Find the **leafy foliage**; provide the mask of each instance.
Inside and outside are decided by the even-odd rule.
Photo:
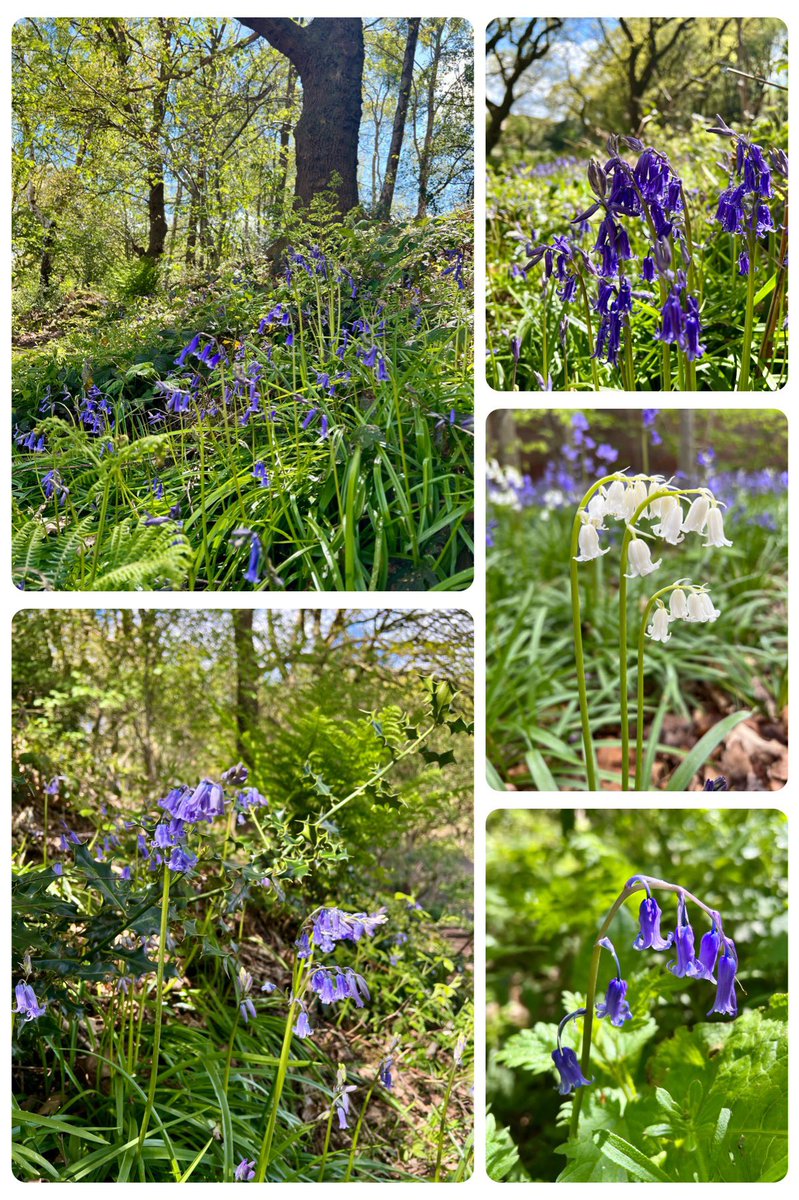
[[[586,419],[592,441],[635,470],[661,471],[667,478],[680,470],[724,499],[727,535],[733,544],[721,553],[688,538],[679,547],[663,546],[663,566],[643,583],[630,585],[631,692],[636,660],[633,655],[645,597],[681,577],[709,583],[721,614],[715,623],[693,624],[675,633],[666,646],[647,640],[645,656],[645,720],[651,753],[644,762],[647,785],[702,787],[708,748],[714,774],[721,771],[735,790],[775,789],[784,785],[787,730],[782,720],[787,694],[787,517],[785,420],[782,414],[746,410],[696,413],[688,435],[685,416],[662,410],[554,414],[535,410],[503,413],[489,428],[489,451],[516,482],[504,490],[496,480],[489,480],[489,546],[487,554],[487,741],[493,785],[573,790],[584,786],[568,574],[569,539],[575,511],[586,490],[605,470],[593,457],[586,465],[573,444],[572,421]],[[618,782],[619,708],[618,685],[618,542],[609,554],[580,568],[591,724],[599,749],[599,778],[606,788]],[[741,710],[757,715],[733,739],[723,721]],[[744,754],[747,735],[757,748]]]
[[[511,811],[494,815],[489,828],[488,883],[488,983],[489,1099],[497,1121],[505,1124],[507,1160],[498,1154],[497,1179],[516,1153],[529,1177],[573,1182],[752,1181],[781,1179],[787,1167],[787,1044],[785,872],[786,834],[784,818],[772,812],[642,812],[594,810],[575,821],[572,815]],[[626,908],[619,913],[611,934],[624,963],[635,1018],[617,1030],[606,1021],[595,1022],[589,1087],[585,1089],[577,1139],[567,1136],[572,1104],[554,1091],[552,1055],[559,1016],[584,1005],[590,945],[621,880],[650,869],[704,895],[722,908],[740,950],[742,994],[739,1017],[728,1022],[707,1019],[708,991],[669,974],[662,963],[642,963],[628,950],[638,923]]]
[[[440,1145],[443,1178],[461,1178],[471,1163],[467,1078],[471,1021],[469,812],[460,801],[471,781],[470,631],[458,617],[450,628],[440,615],[386,613],[263,613],[249,626],[230,614],[114,611],[24,613],[16,625],[13,940],[15,982],[28,979],[44,1012],[15,1024],[14,1165],[19,1178],[100,1181],[230,1181],[241,1158],[260,1161],[269,1100],[282,1088],[268,1168],[268,1180],[432,1178]],[[298,929],[320,907],[340,906],[355,912],[386,912],[376,935],[339,947],[335,965],[366,978],[371,997],[356,1013],[309,1003],[315,1038],[285,1038]],[[190,874],[173,873],[166,908],[155,850],[165,791],[180,779],[217,778],[239,750],[247,759],[255,801],[228,782],[224,815],[193,827],[188,845],[199,858]],[[338,1063],[344,1066],[355,1119],[324,1146]],[[378,1085],[378,1069],[389,1054],[395,1060],[393,1089]],[[436,767],[422,759],[423,747],[451,750],[452,760]],[[258,666],[255,695],[243,700],[253,654]],[[154,1105],[145,1138],[140,1134],[152,1079]]]

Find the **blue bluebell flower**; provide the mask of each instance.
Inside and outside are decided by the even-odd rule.
[[[610,980],[607,987],[605,1000],[596,1004],[596,1013],[599,1018],[609,1017],[612,1025],[616,1027],[622,1027],[626,1021],[632,1018],[631,1008],[626,998],[628,982],[616,976]]]
[[[684,894],[680,893],[678,901],[678,916],[676,929],[674,935],[674,942],[677,952],[677,958],[668,963],[668,969],[676,976],[681,978],[695,976],[697,972],[695,957],[695,936],[687,916],[687,910]]]
[[[632,945],[637,951],[651,949],[657,951],[665,950],[671,947],[674,935],[669,934],[667,939],[662,936],[660,928],[662,913],[657,901],[649,894],[641,903],[639,913],[640,932]]]
[[[560,1075],[559,1088],[560,1095],[569,1095],[576,1087],[589,1086],[592,1082],[583,1075],[577,1056],[574,1050],[569,1047],[559,1047],[552,1051],[551,1057]]]
[[[39,1003],[32,986],[22,980],[15,987],[16,1007],[13,1011],[23,1016],[24,1024],[45,1015],[46,1006]]]
[[[194,354],[197,350],[200,342],[201,334],[197,333],[191,340],[179,353],[175,360],[176,365],[183,366],[189,356]]]
[[[311,1026],[306,1012],[303,1009],[299,1014],[297,1021],[293,1028],[295,1035],[302,1039],[312,1036],[313,1030]]]
[[[169,869],[176,873],[184,873],[192,869],[196,864],[198,860],[197,856],[185,847],[181,846],[176,846],[172,849],[170,858],[167,864]]]
[[[393,1056],[387,1056],[381,1063],[379,1069],[379,1079],[383,1086],[388,1090],[393,1090],[393,1080],[392,1069],[394,1061]]]
[[[263,461],[259,461],[254,464],[252,475],[258,481],[262,487],[268,488],[270,485],[270,479],[265,465]]]
[[[249,1160],[245,1158],[236,1166],[234,1174],[236,1181],[252,1181],[255,1177],[255,1168],[256,1164],[255,1160]]]
[[[738,963],[737,955],[734,943],[731,939],[724,937],[722,956],[718,959],[717,970],[718,979],[717,992],[713,1006],[707,1015],[718,1013],[723,1015],[736,1016],[738,1011],[737,998],[735,986]]]
[[[715,920],[710,930],[702,936],[699,953],[696,958],[696,977],[706,979],[712,982],[716,982],[714,973],[719,950],[721,945],[721,936]]]

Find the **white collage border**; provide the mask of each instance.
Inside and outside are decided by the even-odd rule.
[[[484,115],[485,65],[482,50],[485,27],[498,14],[476,0],[462,3],[442,2],[432,5],[432,15],[467,17],[472,23],[475,40],[475,490],[475,582],[467,591],[455,593],[264,593],[140,593],[21,593],[10,584],[10,450],[0,460],[0,555],[3,651],[0,662],[0,731],[7,746],[11,727],[11,628],[14,615],[23,609],[132,607],[216,609],[247,607],[297,608],[457,608],[470,612],[474,622],[475,754],[475,1075],[475,1168],[471,1179],[455,1186],[469,1193],[489,1191],[497,1200],[520,1189],[552,1192],[564,1200],[578,1200],[588,1185],[592,1194],[616,1195],[617,1184],[503,1184],[491,1182],[485,1173],[485,978],[485,822],[490,812],[500,807],[648,807],[634,796],[614,793],[605,805],[595,795],[589,803],[572,792],[565,803],[557,793],[500,793],[488,787],[485,770],[485,420],[492,408],[541,408],[545,394],[497,393],[487,387],[484,372],[485,186]],[[723,393],[687,394],[663,407],[781,408],[789,419],[789,517],[791,529],[789,579],[794,581],[799,511],[799,485],[793,490],[798,454],[793,437],[794,368],[785,389],[769,401]],[[5,182],[3,193],[4,231],[10,230],[10,34],[12,22],[25,15],[72,16],[108,15],[101,3],[58,3],[5,16],[0,81],[5,102],[0,159]],[[726,794],[718,807],[779,808],[789,815],[789,889],[793,896],[797,878],[797,819],[793,816],[796,788],[792,777],[780,793]],[[569,17],[666,15],[684,16],[685,10],[670,4],[614,6],[595,2],[569,5]],[[304,16],[398,16],[395,4],[361,3],[312,4],[301,11]],[[660,1184],[659,1195],[671,1198],[695,1190],[725,1186],[748,1189],[752,1200],[799,1177],[794,1163],[780,1184]],[[799,1051],[790,1055],[790,1156],[799,1155],[799,1127],[796,1110],[799,1081]],[[6,281],[1,298],[6,352],[6,394],[10,399],[10,248],[6,241]],[[7,756],[2,777],[2,844],[10,860],[11,755]],[[0,946],[7,996],[11,996],[9,888],[5,886]],[[753,16],[752,8],[710,0],[695,16]],[[649,793],[657,807],[697,808],[695,794]],[[799,36],[791,5],[779,0],[764,15],[779,17],[789,26],[789,47],[793,63],[793,38]],[[791,1032],[797,1028],[796,999],[799,983],[799,952],[789,957]],[[193,5],[177,4],[167,10],[174,16],[219,16],[219,6],[201,1]],[[415,1195],[433,1183],[356,1184],[361,1190],[390,1187],[392,1195]],[[591,408],[635,407],[629,394],[618,392],[591,398]],[[1,1078],[10,1080],[10,998],[4,1016]],[[551,8],[537,0],[526,6],[515,4],[500,15],[553,16]],[[9,1123],[4,1124],[3,1176],[14,1189],[26,1186],[11,1174]],[[162,16],[164,10],[123,6],[113,7],[114,16]],[[799,591],[789,596],[789,627],[792,633],[799,622]],[[579,408],[575,394],[551,394],[555,408]],[[318,1197],[320,1184],[295,1184],[292,1195]],[[789,364],[796,363],[797,334],[790,332]],[[791,914],[789,939],[799,937],[799,918]],[[186,1189],[239,1187],[235,1184],[202,1185],[189,1182]],[[92,1185],[73,1183],[71,1194],[91,1191]],[[790,136],[790,156],[796,159],[798,134]],[[795,667],[794,636],[790,637],[789,664]],[[790,284],[796,285],[794,264],[789,267]],[[349,1185],[323,1184],[324,1189]]]

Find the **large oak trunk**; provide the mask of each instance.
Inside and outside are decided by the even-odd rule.
[[[291,61],[299,75],[303,92],[301,115],[295,129],[296,165],[295,198],[305,206],[318,194],[329,190],[335,195],[339,209],[345,213],[359,204],[357,175],[358,141],[362,109],[362,82],[364,62],[363,28],[361,18],[315,18],[305,27],[288,18],[240,18],[241,22],[265,38]]]

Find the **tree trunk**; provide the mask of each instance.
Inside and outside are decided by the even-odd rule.
[[[55,243],[56,225],[55,219],[46,215],[37,204],[35,186],[32,181],[28,183],[27,196],[29,207],[42,228],[43,234],[40,256],[39,274],[41,291],[45,292],[50,288],[53,268],[53,251]]]
[[[297,73],[293,65],[289,61],[286,89],[284,100],[286,114],[280,126],[279,135],[278,166],[275,187],[275,210],[283,212],[284,199],[288,175],[289,155],[289,145],[291,129],[290,112],[294,100],[297,78]]]
[[[359,204],[357,176],[358,142],[362,109],[362,82],[364,62],[363,26],[360,18],[315,18],[305,27],[288,18],[238,18],[244,25],[265,38],[295,66],[301,82],[303,91],[301,115],[295,128],[296,167],[295,198],[298,205],[307,205],[320,193],[331,191],[342,214]]]
[[[259,671],[253,636],[253,610],[249,608],[232,610],[236,659],[236,759],[251,767],[253,762],[253,740],[257,734],[259,713],[258,694]]]
[[[409,18],[405,50],[391,141],[383,184],[376,215],[379,219],[388,220],[390,216],[403,141],[412,81],[415,56],[421,18]]]
[[[148,198],[148,241],[146,253],[146,257],[156,260],[163,256],[168,230],[165,207],[165,186],[162,174],[162,167],[159,162],[157,169],[150,174]]]
[[[432,169],[432,155],[435,118],[435,100],[438,72],[441,56],[445,19],[440,19],[437,25],[432,48],[432,60],[430,64],[427,91],[427,114],[425,135],[419,162],[419,181],[418,200],[416,218],[421,219],[427,215],[428,199],[427,193]]]

